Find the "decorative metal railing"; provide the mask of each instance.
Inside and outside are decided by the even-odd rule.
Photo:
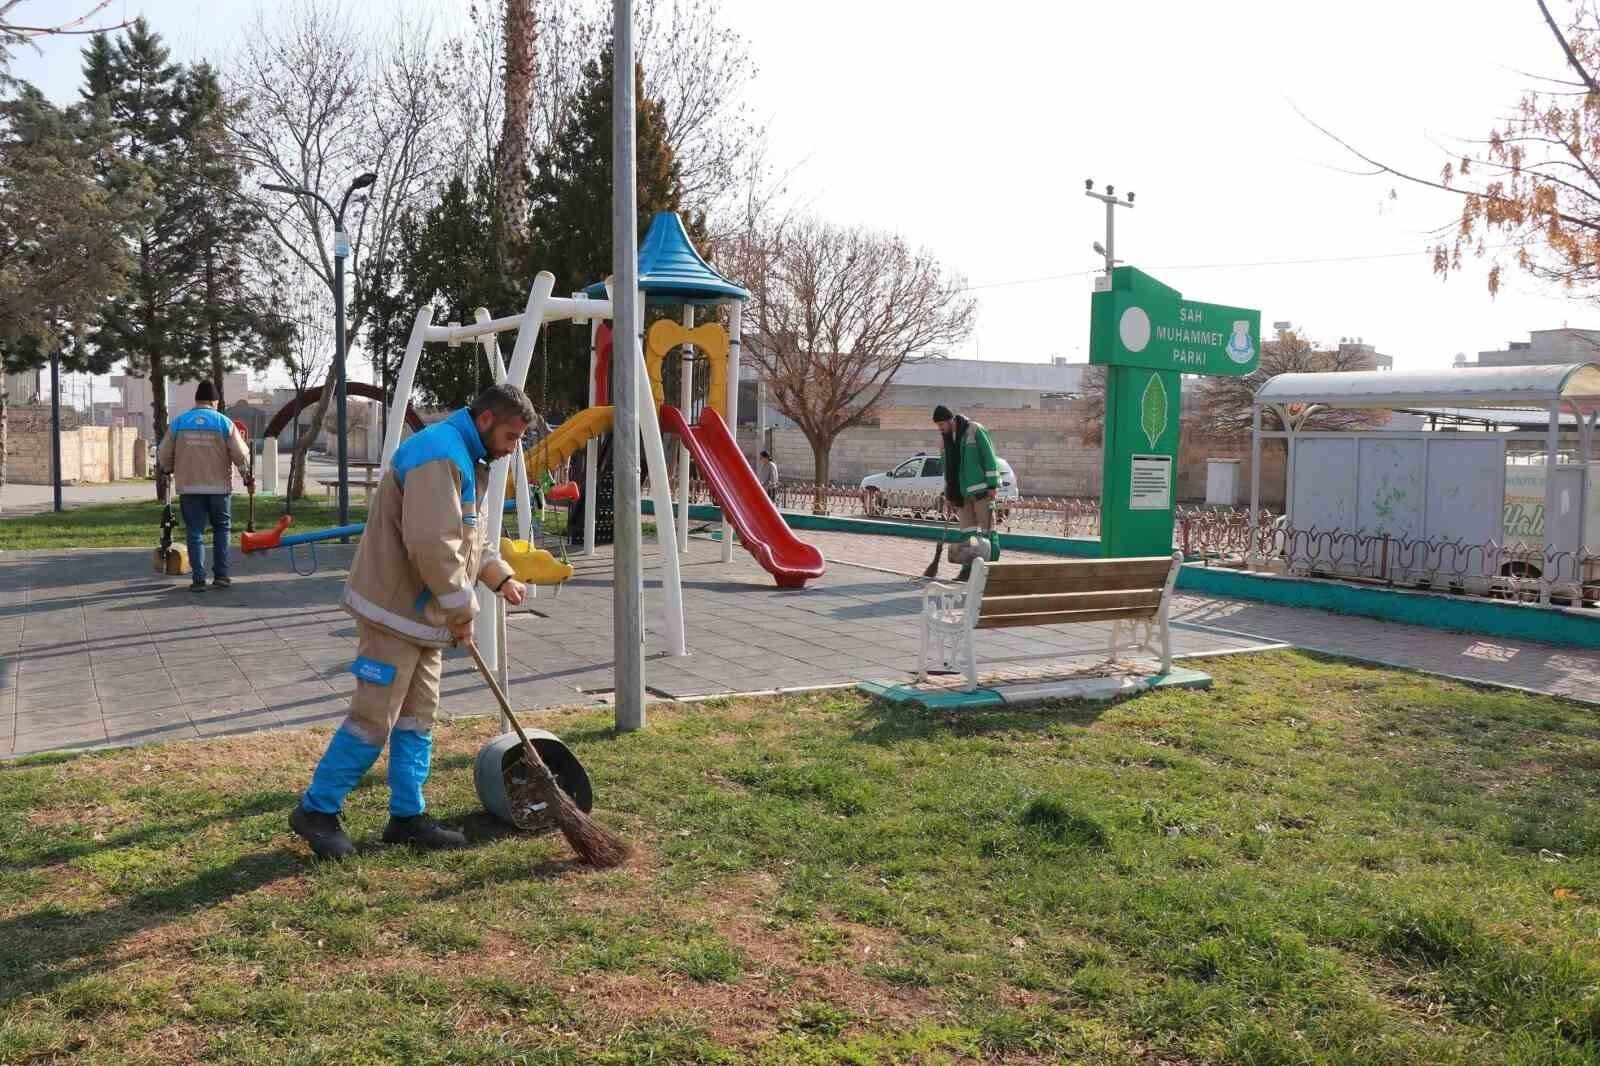
[[[1354,530],[1288,527],[1275,520],[1234,524],[1213,522],[1205,514],[1180,516],[1175,536],[1186,554],[1214,564],[1257,566],[1295,574],[1493,596],[1532,602],[1593,606],[1600,597],[1600,555],[1581,550],[1563,550],[1525,543],[1469,542],[1461,539],[1408,537]]]

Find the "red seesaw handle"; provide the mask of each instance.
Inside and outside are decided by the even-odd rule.
[[[290,514],[281,515],[272,529],[261,532],[247,532],[241,535],[241,547],[245,553],[276,548],[288,527],[292,524],[293,518]]]

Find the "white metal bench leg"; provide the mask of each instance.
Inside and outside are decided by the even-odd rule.
[[[977,686],[977,677],[974,633],[968,629],[961,634],[965,645],[966,669],[968,683],[965,691],[974,691]]]
[[[927,680],[927,663],[929,651],[929,636],[930,622],[924,615],[922,628],[919,659],[919,669],[917,675],[917,682],[923,682]]]
[[[1112,621],[1110,636],[1107,651],[1107,655],[1108,661],[1114,661],[1118,652],[1120,631],[1122,623],[1120,619]]]

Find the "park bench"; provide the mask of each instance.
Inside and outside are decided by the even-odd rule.
[[[1180,551],[1169,556],[1072,560],[1057,562],[994,562],[975,560],[966,586],[931,583],[925,590],[922,617],[923,625],[918,681],[926,681],[930,652],[936,651],[947,669],[957,659],[964,661],[968,692],[978,687],[973,633],[980,629],[1112,621],[1108,657],[1114,659],[1121,648],[1141,648],[1160,653],[1162,674],[1172,670],[1168,617],[1170,598],[1183,557]],[[1127,623],[1134,639],[1128,642],[1122,640],[1123,625]]]

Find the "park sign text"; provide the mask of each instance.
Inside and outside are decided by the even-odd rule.
[[[1111,289],[1093,294],[1090,360],[1092,364],[1130,366],[1208,375],[1246,375],[1259,365],[1260,311],[1181,299],[1181,294],[1133,267],[1120,267],[1113,271]]]
[[[1259,366],[1260,311],[1184,300],[1179,293],[1132,267],[1114,269],[1110,286],[1092,295],[1090,363],[1105,366],[1106,382],[1100,536],[1102,553],[1109,557],[1168,555],[1172,550],[1176,472],[1181,433],[1182,374],[1246,375]]]

